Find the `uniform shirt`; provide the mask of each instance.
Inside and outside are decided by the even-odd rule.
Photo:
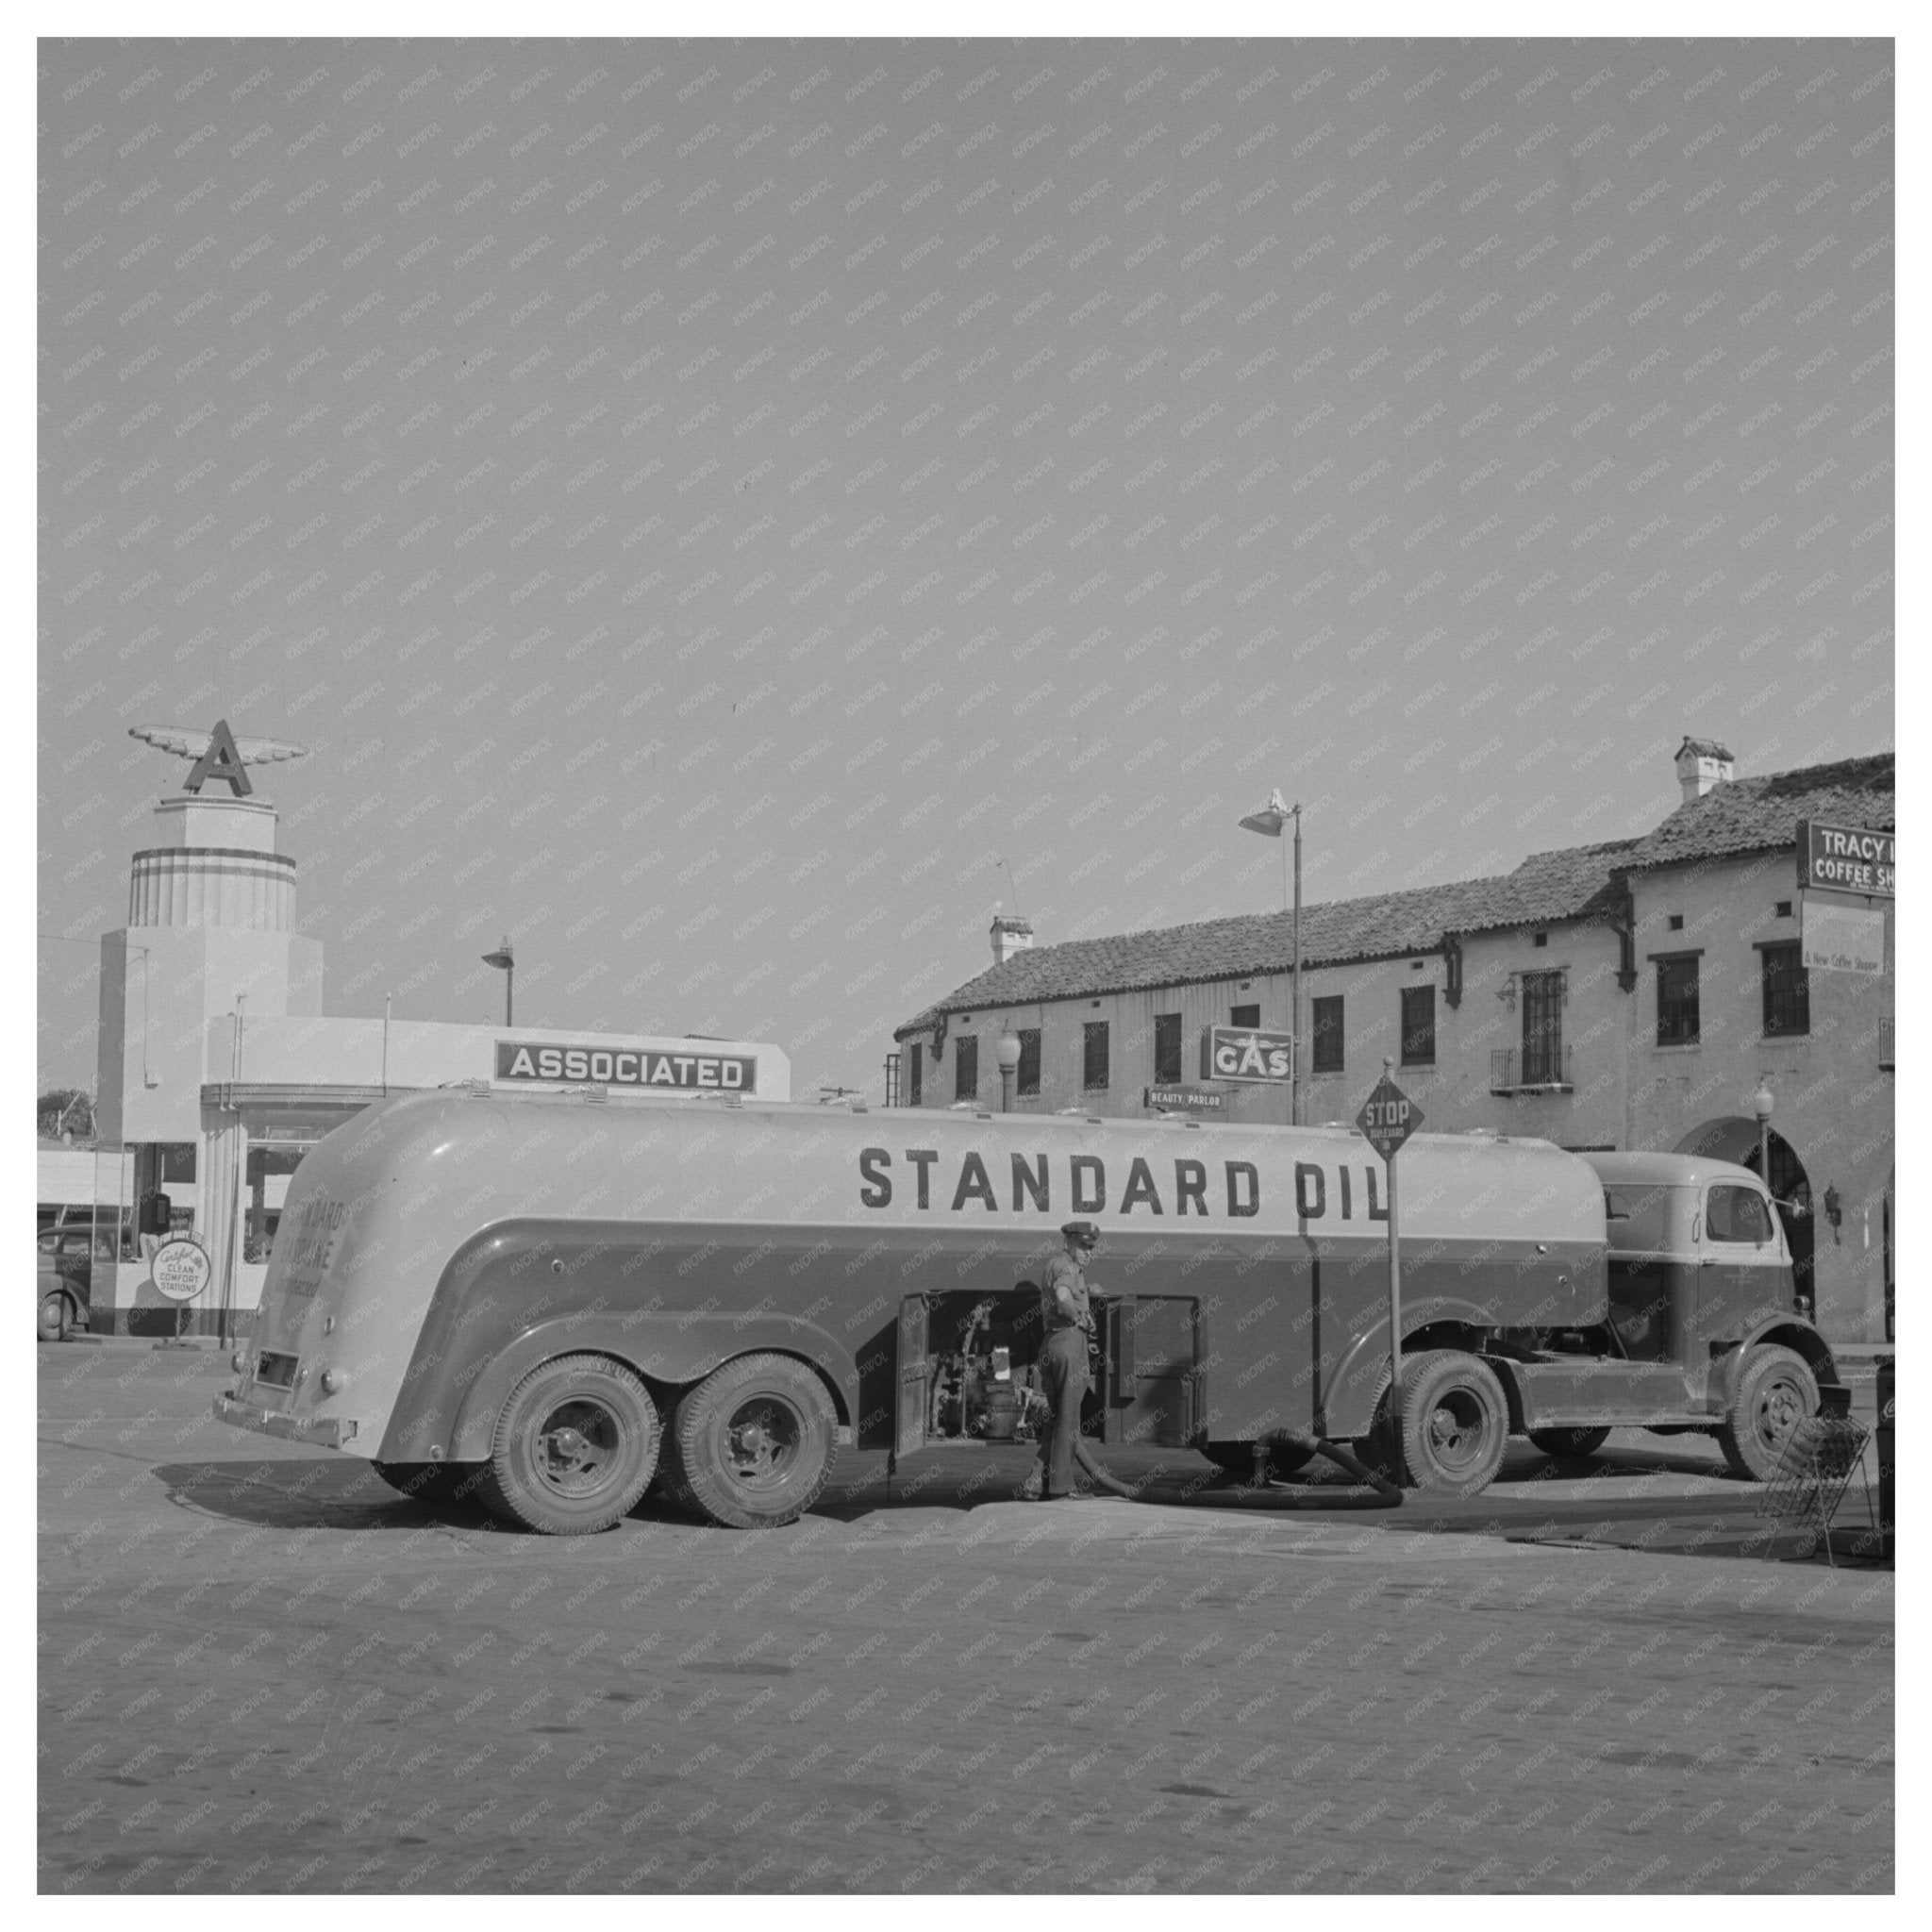
[[[1048,1333],[1073,1325],[1091,1335],[1093,1325],[1082,1264],[1063,1249],[1050,1259],[1042,1274],[1041,1291],[1043,1326]]]

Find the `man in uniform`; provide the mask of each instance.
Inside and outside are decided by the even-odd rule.
[[[1074,1445],[1079,1432],[1081,1402],[1089,1387],[1088,1346],[1094,1326],[1084,1271],[1086,1261],[1099,1241],[1099,1230],[1091,1221],[1074,1221],[1062,1226],[1064,1248],[1046,1264],[1041,1284],[1042,1343],[1039,1362],[1044,1391],[1052,1407],[1052,1420],[1041,1439],[1038,1493],[1042,1501],[1062,1499],[1074,1494]],[[1029,1481],[1025,1492],[1032,1495],[1035,1485]]]

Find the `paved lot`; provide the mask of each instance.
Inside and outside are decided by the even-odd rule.
[[[458,1891],[1889,1891],[1892,1883],[1892,1581],[1890,1572],[1715,1557],[1757,1531],[1753,1490],[1723,1476],[1707,1443],[1618,1437],[1600,1474],[1558,1470],[1524,1449],[1485,1498],[1374,1515],[1256,1515],[1096,1502],[1041,1507],[999,1500],[1026,1464],[1024,1451],[929,1451],[886,1485],[881,1458],[850,1457],[824,1509],[784,1532],[733,1535],[644,1510],[604,1537],[563,1541],[508,1535],[475,1514],[445,1521],[387,1491],[358,1461],[227,1430],[207,1412],[229,1378],[215,1357],[117,1343],[40,1349],[40,1887],[44,1892]]]

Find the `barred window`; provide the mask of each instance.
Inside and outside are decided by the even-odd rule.
[[[1660,1045],[1693,1044],[1700,1041],[1699,962],[1697,956],[1690,955],[1657,959],[1657,1043]]]
[[[1344,1066],[1344,996],[1316,996],[1312,1002],[1312,1071],[1318,1074],[1341,1071]]]
[[[1230,1007],[1230,1024],[1236,1028],[1259,1029],[1261,1009],[1258,1003]]]
[[[1088,1022],[1084,1026],[1083,1058],[1083,1089],[1090,1091],[1106,1090],[1109,1084],[1108,1052],[1109,1048],[1109,1027],[1107,1022]]]
[[[1154,1059],[1154,1081],[1162,1084],[1178,1083],[1182,1077],[1182,1015],[1177,1012],[1155,1015]]]
[[[1039,1028],[1022,1028],[1017,1031],[1022,1049],[1017,1070],[1017,1091],[1023,1095],[1037,1095],[1041,1092],[1041,1034]]]
[[[1433,1065],[1436,1058],[1435,1021],[1435,988],[1430,986],[1403,989],[1401,995],[1401,1060],[1404,1065]]]
[[[956,1046],[956,1100],[976,1099],[978,1089],[978,1038],[974,1035],[959,1037]]]
[[[1766,1038],[1807,1035],[1809,1031],[1808,972],[1803,963],[1801,944],[1793,941],[1761,948],[1763,1031]]]

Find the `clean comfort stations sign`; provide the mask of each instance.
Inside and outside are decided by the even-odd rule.
[[[754,1092],[757,1087],[756,1056],[710,1053],[695,1049],[618,1049],[603,1046],[498,1041],[495,1044],[495,1075],[498,1080],[527,1082],[584,1082],[619,1087],[674,1091],[683,1090]]]

